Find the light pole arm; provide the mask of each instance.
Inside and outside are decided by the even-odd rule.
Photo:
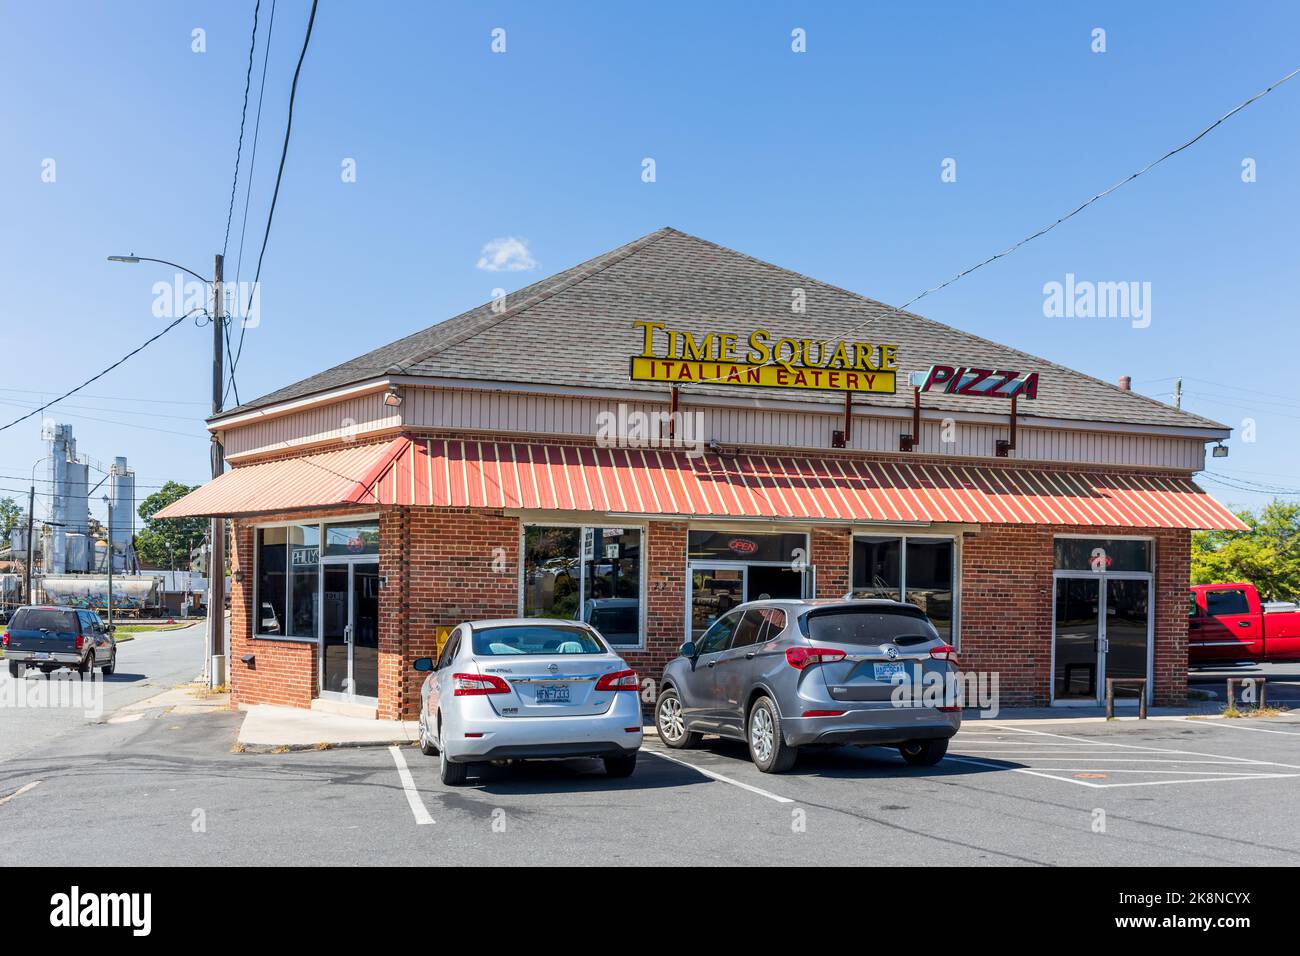
[[[190,269],[173,262],[156,258],[131,255],[129,256],[108,256],[109,261],[129,263],[144,262],[150,262],[162,264],[178,269],[193,276],[206,284],[212,284],[212,280],[204,277]]]

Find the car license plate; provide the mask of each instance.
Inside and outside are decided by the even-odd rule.
[[[557,684],[555,685],[539,685],[536,690],[536,703],[570,703],[570,686],[566,684]]]
[[[890,681],[897,674],[905,673],[905,666],[903,662],[891,662],[887,663],[878,663],[874,664],[874,676],[877,681]]]
[[[32,656],[32,660],[49,660],[51,656],[49,652],[34,652]]]

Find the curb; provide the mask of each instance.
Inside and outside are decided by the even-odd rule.
[[[402,747],[418,747],[418,743],[406,740],[379,741],[361,741],[335,742],[323,741],[312,744],[291,744],[283,745],[256,743],[258,744],[236,742],[231,752],[258,755],[309,752],[322,752],[326,750],[355,749],[397,746]]]

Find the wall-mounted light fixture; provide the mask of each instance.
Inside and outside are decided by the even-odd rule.
[[[383,401],[386,406],[397,407],[401,405],[403,401],[403,396],[396,385],[391,385],[385,394]]]
[[[243,570],[238,568],[233,571],[233,578],[236,583],[242,583],[244,579]]]
[[[1211,449],[1212,457],[1217,458],[1224,458],[1229,456],[1229,448],[1221,443],[1218,443]]]

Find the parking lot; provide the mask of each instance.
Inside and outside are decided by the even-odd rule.
[[[1027,722],[968,720],[943,763],[928,769],[910,768],[891,750],[847,748],[804,754],[792,772],[778,776],[758,773],[741,744],[709,739],[699,750],[669,751],[649,737],[633,777],[609,781],[594,760],[488,768],[464,787],[446,788],[437,781],[436,762],[413,747],[344,749],[273,754],[230,753],[239,713],[181,716],[160,712],[131,723],[105,723],[0,764],[0,864],[426,864],[714,864],[815,863],[1055,865],[1061,864],[1229,866],[1300,863],[1300,824],[1292,812],[1300,785],[1300,719]]]

